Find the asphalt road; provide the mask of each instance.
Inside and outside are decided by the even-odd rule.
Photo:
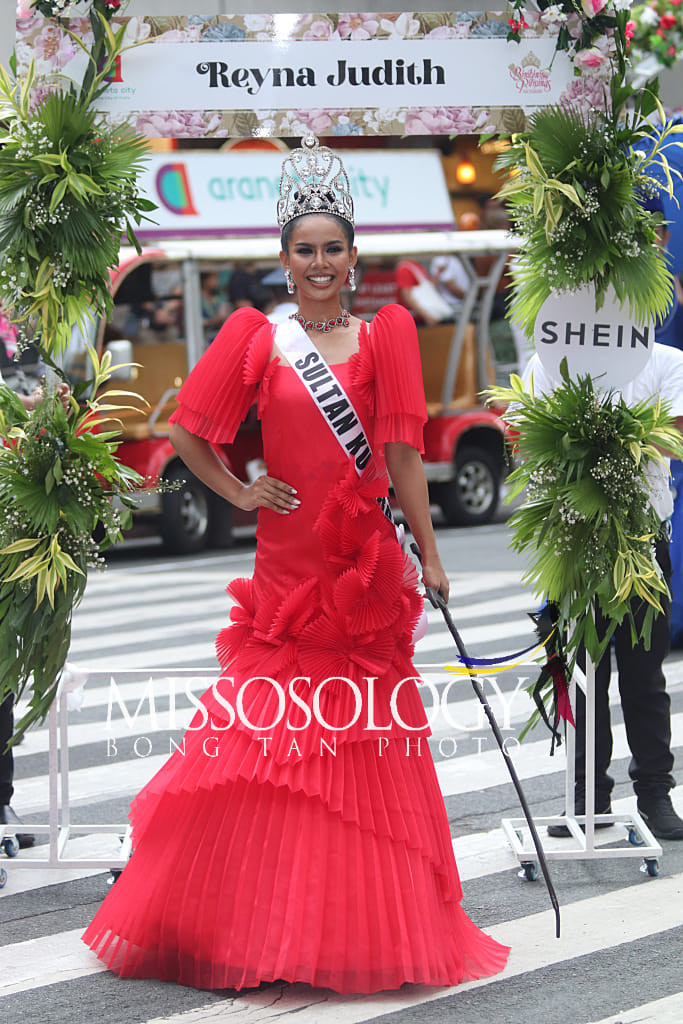
[[[107,891],[106,872],[94,869],[65,872],[20,869],[19,861],[1,860],[10,878],[0,897],[0,1020],[13,1024],[67,1021],[71,1024],[108,1024],[287,1021],[304,1024],[374,1021],[530,1024],[613,1024],[640,1021],[674,1024],[683,1023],[683,843],[665,842],[658,879],[639,872],[639,858],[552,862],[551,869],[562,909],[562,939],[556,940],[545,886],[520,880],[519,866],[500,830],[501,819],[520,815],[514,792],[467,679],[450,690],[451,721],[435,724],[432,746],[465,892],[464,906],[477,923],[513,947],[509,965],[501,976],[443,991],[407,986],[395,993],[349,999],[303,986],[275,984],[250,993],[209,993],[151,981],[125,982],[103,971],[78,938]],[[91,672],[82,707],[68,716],[73,821],[123,823],[131,797],[167,756],[170,736],[168,695],[159,694],[154,724],[145,710],[129,726],[120,709],[108,710],[114,679],[131,718],[152,671],[168,675],[180,666],[214,672],[213,637],[227,620],[229,606],[222,589],[230,579],[250,573],[254,541],[244,537],[230,552],[179,559],[167,558],[153,545],[133,543],[113,553],[106,572],[93,578],[74,620],[72,660]],[[452,579],[452,611],[470,651],[487,657],[521,648],[532,641],[527,613],[536,602],[521,585],[522,562],[508,549],[505,523],[473,529],[437,531],[443,559]],[[534,668],[524,667],[484,684],[492,707],[512,743],[513,757],[535,816],[557,813],[563,802],[563,752],[550,759],[548,737],[537,730],[518,748],[514,740],[530,711],[520,682],[533,678]],[[15,807],[29,823],[46,821],[47,736],[45,728],[32,732],[18,750]],[[435,612],[430,612],[429,632],[416,651],[416,661],[441,695],[445,686],[442,666],[454,658],[451,642]],[[668,664],[679,780],[683,781],[683,652],[673,652]],[[628,753],[615,704],[615,809],[630,813],[634,803],[627,773]],[[623,831],[616,827],[601,836],[623,847]],[[89,837],[76,840],[83,856]]]

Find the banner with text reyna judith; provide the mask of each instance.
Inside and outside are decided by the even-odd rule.
[[[528,114],[537,107],[569,100],[575,104],[583,87],[565,53],[555,53],[556,33],[540,19],[528,28],[519,44],[505,40],[509,27],[506,14],[486,12],[378,14],[260,14],[204,17],[200,15],[124,18],[128,47],[122,55],[117,73],[97,105],[113,119],[132,119],[140,132],[152,137],[199,137],[298,136],[310,129],[321,135],[441,135],[524,129]],[[75,40],[55,22],[36,15],[17,21],[17,56],[20,72],[35,58],[38,72],[81,78],[85,56]],[[63,23],[84,39],[90,31],[90,22],[83,17]]]

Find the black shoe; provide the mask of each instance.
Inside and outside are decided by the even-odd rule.
[[[638,810],[646,824],[655,837],[662,839],[683,840],[683,819],[676,813],[669,794],[652,799],[639,798],[637,804]]]
[[[19,818],[9,805],[0,806],[0,824],[15,827],[23,824]],[[21,849],[32,847],[35,842],[35,835],[28,833],[13,832]]]
[[[547,835],[557,838],[570,838],[572,835],[567,825],[561,824],[554,824],[547,827]],[[611,814],[611,803],[608,797],[607,801],[596,800],[595,814]],[[575,801],[575,815],[585,815],[585,797],[577,797]],[[607,822],[599,822],[594,825],[596,830],[603,829],[611,827],[611,823]],[[582,823],[580,827],[583,832],[585,827]]]

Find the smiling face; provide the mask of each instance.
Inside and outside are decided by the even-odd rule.
[[[279,254],[283,267],[290,270],[298,290],[299,302],[328,302],[335,301],[347,278],[349,266],[355,265],[357,255],[355,246],[350,249],[343,227],[335,218],[322,214],[300,216],[293,222],[287,251]]]

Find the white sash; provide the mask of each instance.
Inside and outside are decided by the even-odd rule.
[[[373,453],[358,415],[344,389],[302,327],[297,321],[289,320],[278,325],[275,334],[275,342],[280,351],[284,354],[318,408],[323,418],[347,456],[353,459],[356,472],[360,476]]]
[[[373,453],[359,418],[349,397],[323,357],[314,345],[298,321],[288,320],[278,325],[275,334],[275,342],[278,348],[285,356],[318,408],[323,418],[347,456],[352,459],[359,478]],[[394,522],[389,500],[386,496],[376,499],[381,510],[394,527],[398,542],[402,548],[405,558],[409,558],[403,527]],[[425,609],[415,627],[413,637],[414,643],[425,634],[427,623]]]

